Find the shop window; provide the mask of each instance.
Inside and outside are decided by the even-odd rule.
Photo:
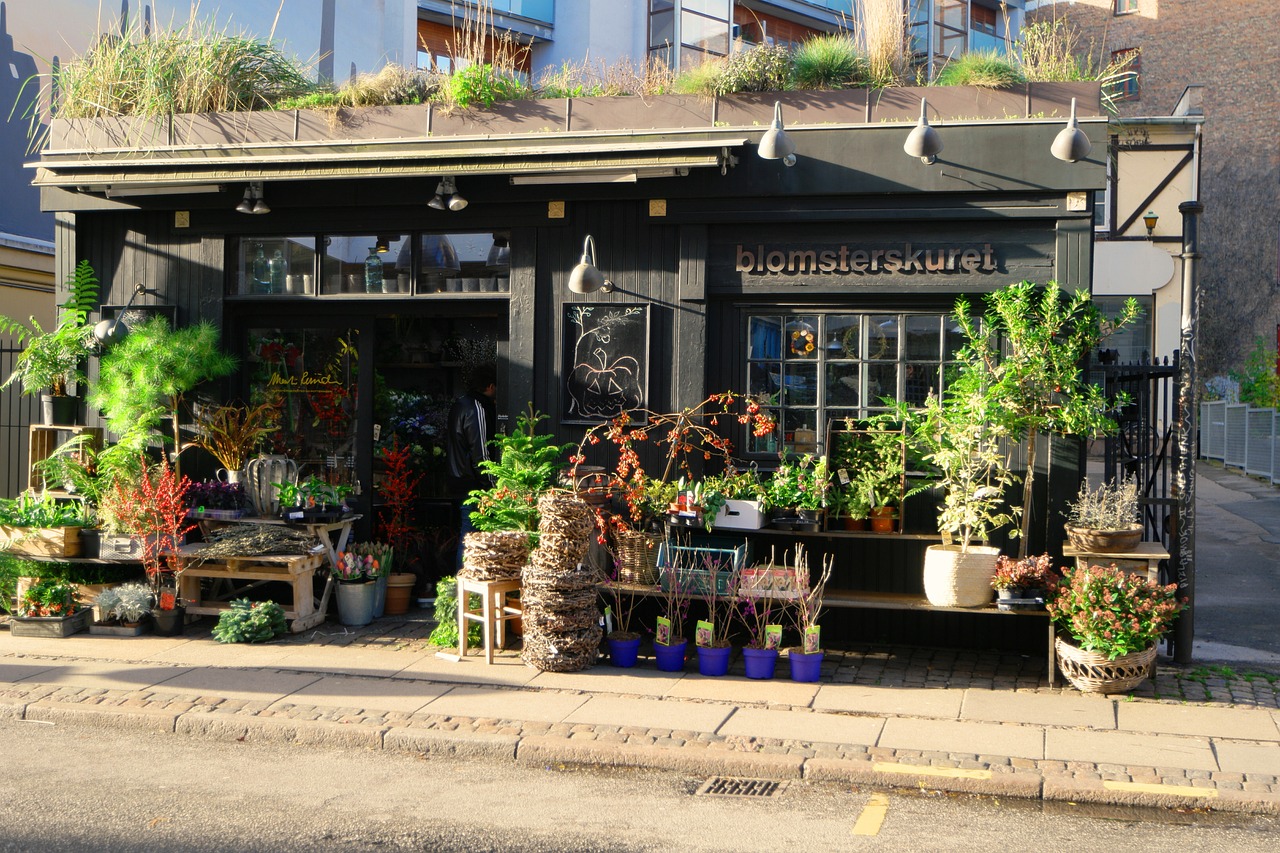
[[[248,330],[248,349],[244,361],[252,404],[269,404],[275,411],[275,428],[265,441],[270,452],[286,454],[298,463],[301,476],[315,475],[332,484],[354,486],[356,417],[358,332],[350,329],[253,327]]]
[[[316,245],[314,237],[270,237],[248,238],[241,241],[236,272],[232,283],[234,295],[274,295],[314,293],[314,280]]]
[[[791,452],[823,452],[826,424],[833,419],[867,416],[888,408],[885,398],[920,406],[931,392],[941,393],[945,370],[964,341],[959,329],[945,314],[827,313],[823,314],[755,315],[747,317],[747,383],[749,393],[776,416],[780,427],[771,435],[752,438],[748,451],[754,453],[777,453],[784,447]]]

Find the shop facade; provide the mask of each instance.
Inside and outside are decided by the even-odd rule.
[[[342,471],[374,502],[376,449],[387,433],[387,395],[410,394],[443,404],[464,390],[469,368],[496,359],[499,410],[509,422],[531,404],[563,443],[620,407],[675,411],[726,389],[750,392],[775,411],[780,428],[770,437],[730,433],[740,459],[768,470],[781,452],[823,452],[828,422],[883,410],[885,397],[915,401],[940,388],[960,337],[947,318],[960,295],[980,307],[981,294],[1027,279],[1089,289],[1093,262],[1093,195],[1106,184],[1107,125],[1095,86],[1031,84],[1006,97],[979,90],[901,90],[780,96],[798,158],[794,166],[756,156],[760,133],[772,117],[774,96],[699,101],[539,102],[490,117],[436,115],[427,108],[391,108],[328,133],[303,113],[257,114],[232,122],[172,120],[143,145],[136,128],[59,127],[36,172],[46,208],[58,212],[58,278],[86,258],[104,281],[104,317],[121,308],[141,283],[131,312],[163,312],[180,325],[211,319],[242,366],[224,393],[238,399],[282,398],[285,422],[276,446],[313,470]],[[933,164],[905,154],[903,146],[925,95],[945,147]],[[1071,164],[1049,154],[1074,99],[1094,153]],[[567,280],[586,249],[610,285],[587,295],[570,291]],[[1057,548],[1056,494],[1049,496],[1032,549]],[[1074,493],[1081,455],[1065,449],[1051,458],[1065,492]],[[882,551],[886,577],[918,557],[924,538]],[[270,213],[244,213],[261,199]]]

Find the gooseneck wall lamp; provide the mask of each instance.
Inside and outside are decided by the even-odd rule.
[[[1055,158],[1068,162],[1074,163],[1088,156],[1091,151],[1092,146],[1086,135],[1078,126],[1076,114],[1076,99],[1072,98],[1071,113],[1067,126],[1057,134],[1051,146],[1051,153]]]
[[[446,176],[439,182],[433,197],[428,203],[429,207],[439,210],[461,211],[468,206],[468,201],[458,193],[455,180],[452,176]]]
[[[781,159],[786,167],[794,166],[797,161],[796,154],[796,144],[785,132],[782,118],[780,101],[775,101],[774,114],[772,124],[762,137],[758,146],[758,155],[764,159]]]
[[[919,158],[921,162],[930,165],[936,162],[937,156],[943,149],[943,144],[940,134],[933,128],[929,124],[927,116],[927,99],[921,98],[921,104],[920,117],[916,127],[910,132],[903,146],[904,152],[910,156]]]
[[[100,345],[105,347],[120,341],[128,334],[129,328],[122,320],[138,296],[149,291],[142,283],[137,283],[126,305],[118,311],[114,320],[103,319],[94,326],[93,335]]]
[[[598,290],[605,293],[611,293],[614,288],[613,283],[605,278],[603,273],[596,266],[594,241],[589,233],[584,239],[583,253],[579,262],[571,271],[568,282],[568,287],[572,292],[580,294],[590,294]]]

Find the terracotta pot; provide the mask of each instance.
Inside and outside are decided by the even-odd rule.
[[[412,596],[412,592],[417,579],[416,575],[409,573],[392,573],[387,578],[386,596],[384,608],[384,615],[402,615],[407,613]]]
[[[875,532],[888,533],[895,532],[897,524],[897,512],[894,507],[873,507],[869,517],[871,530]]]

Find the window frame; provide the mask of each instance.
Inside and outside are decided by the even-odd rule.
[[[1139,12],[1139,0],[1114,0],[1113,7],[1113,16],[1119,16],[1134,14]]]

